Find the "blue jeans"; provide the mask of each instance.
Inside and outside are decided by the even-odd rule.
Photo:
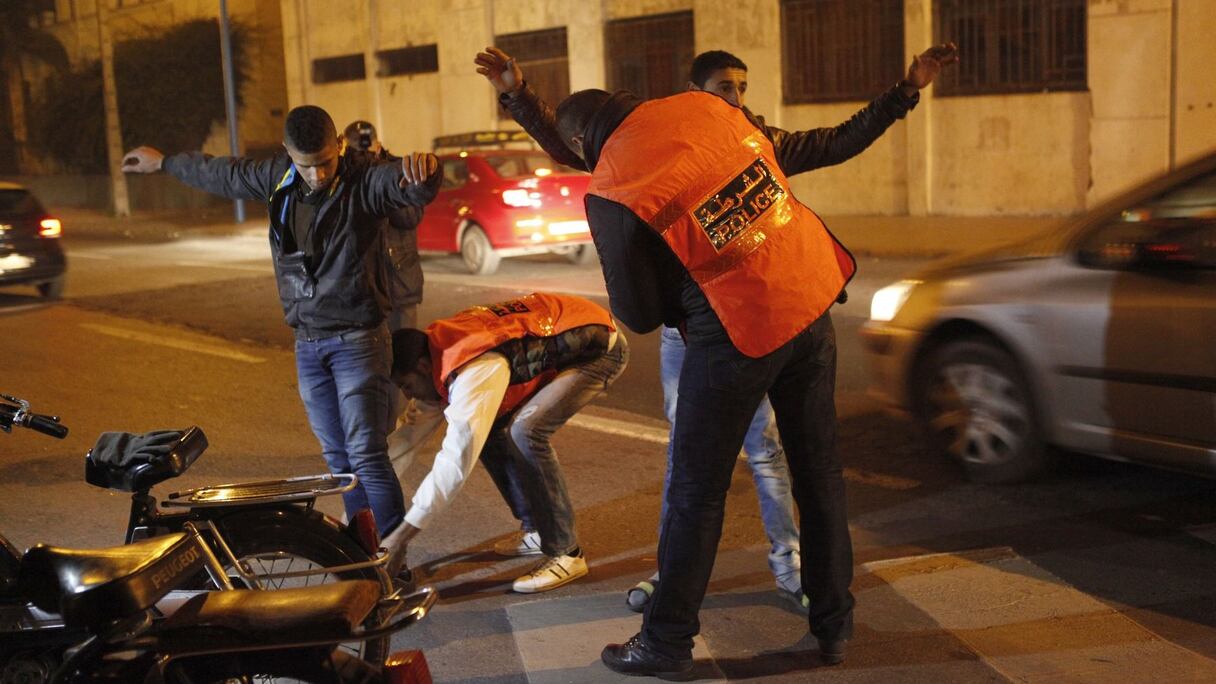
[[[615,345],[596,359],[564,370],[510,414],[497,423],[479,457],[523,530],[536,530],[540,535],[542,552],[549,556],[566,555],[578,547],[574,511],[555,451],[550,442],[552,435],[580,410],[612,384],[628,364],[629,348],[623,332],[618,331]]]
[[[764,528],[770,543],[768,562],[778,586],[792,592],[800,589],[799,529],[795,520],[788,465],[778,436],[771,406],[768,399],[764,398],[752,419],[744,439],[743,446],[756,488]],[[660,340],[660,377],[664,395],[664,412],[674,435],[680,376],[686,351],[685,344],[677,328],[663,327]],[[660,519],[667,517],[667,495],[672,471],[672,440],[668,440],[667,471],[664,484]]]
[[[403,492],[387,455],[387,437],[393,425],[392,411],[394,391],[389,374],[391,363],[391,339],[384,325],[377,328],[353,331],[314,340],[297,334],[295,349],[300,394],[311,426],[319,441],[330,472],[336,474],[354,473],[358,478],[357,486],[342,496],[348,519],[363,508],[371,508],[382,536],[403,521],[405,509]]]

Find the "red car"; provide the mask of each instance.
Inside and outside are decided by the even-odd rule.
[[[435,147],[460,147],[460,152],[439,155],[443,168],[443,182],[437,198],[427,206],[418,229],[418,249],[425,252],[459,253],[470,273],[481,275],[494,273],[502,257],[550,252],[561,254],[576,264],[592,263],[596,257],[582,204],[590,178],[588,174],[556,163],[540,150],[502,149],[504,143],[528,141],[520,132],[488,132],[435,139]],[[476,145],[495,144],[498,149],[478,149]]]

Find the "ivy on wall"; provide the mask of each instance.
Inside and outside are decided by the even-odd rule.
[[[124,149],[148,144],[167,153],[200,149],[215,124],[226,121],[219,26],[215,20],[198,19],[170,27],[158,34],[118,42],[115,46],[115,75]],[[102,82],[100,62],[94,62],[52,78],[34,105],[30,120],[30,136],[37,149],[70,170],[85,173],[106,173],[106,155]],[[248,72],[246,29],[233,25],[232,46],[238,105],[242,84]]]

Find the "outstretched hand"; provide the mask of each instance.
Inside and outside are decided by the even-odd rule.
[[[914,56],[904,81],[908,85],[920,90],[932,83],[940,73],[943,67],[958,62],[958,46],[952,42],[947,43],[931,47],[919,55]]]
[[[522,86],[524,79],[522,71],[512,57],[496,47],[488,47],[482,52],[478,53],[474,61],[478,65],[477,72],[486,77],[499,93],[507,93],[515,90]]]
[[[146,146],[140,146],[126,153],[123,158],[121,170],[125,173],[134,173],[147,174],[161,171],[164,155],[157,149]]]
[[[411,184],[423,184],[437,171],[439,163],[438,159],[434,154],[417,152],[403,157],[401,161],[403,174],[400,184],[403,188]]]

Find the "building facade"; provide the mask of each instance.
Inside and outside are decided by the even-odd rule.
[[[249,68],[242,89],[242,104],[238,112],[239,136],[243,149],[268,150],[281,145],[283,122],[287,106],[280,9],[278,0],[228,0],[230,20],[247,31],[246,50]],[[129,38],[145,36],[161,28],[196,19],[219,19],[219,0],[44,0],[45,8],[39,23],[63,44],[73,65],[96,61],[100,57],[97,2],[107,2],[111,41],[117,43]],[[227,154],[229,150],[226,125],[221,121],[214,126],[203,150],[215,154]],[[40,80],[47,75],[46,68],[30,64],[30,96],[37,97]]]
[[[771,124],[794,130],[837,125],[902,75],[912,55],[933,44],[953,39],[960,46],[962,62],[922,97],[921,106],[862,155],[846,164],[796,178],[795,191],[818,211],[834,214],[1068,214],[1078,212],[1130,185],[1216,147],[1216,82],[1205,76],[1207,64],[1216,63],[1216,0],[344,0],[281,0],[288,101],[292,106],[307,102],[328,108],[339,125],[362,118],[376,123],[387,146],[399,152],[429,149],[434,136],[515,126],[498,110],[491,87],[474,71],[473,56],[486,45],[499,45],[518,58],[528,78],[552,100],[581,88],[626,88],[655,97],[682,90],[691,56],[708,49],[726,49],[749,65],[748,106]]]

